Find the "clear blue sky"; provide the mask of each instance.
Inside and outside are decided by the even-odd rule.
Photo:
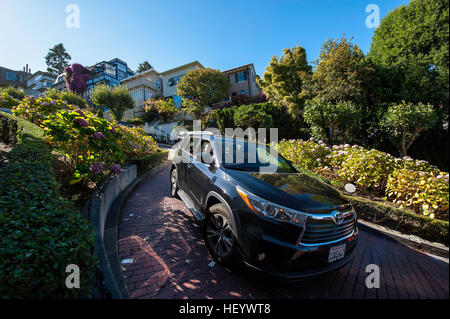
[[[305,47],[309,61],[316,60],[321,46],[328,38],[340,38],[343,34],[354,37],[354,41],[366,53],[369,49],[374,29],[368,29],[365,24],[366,16],[365,7],[372,3],[379,5],[381,17],[402,4],[406,4],[408,0],[297,0],[247,1],[223,0],[124,1],[74,0],[67,1],[29,0],[0,0],[0,66],[21,70],[27,62],[32,71],[46,70],[44,57],[53,45],[62,42],[72,57],[72,61],[87,65],[117,57],[125,61],[134,71],[140,62],[148,60],[159,72],[197,59],[205,66],[223,70],[249,63],[254,63],[257,73],[262,75],[272,56],[281,55],[283,48],[299,45]],[[71,3],[78,5],[80,10],[80,29],[68,29],[65,25],[67,14],[64,8]]]

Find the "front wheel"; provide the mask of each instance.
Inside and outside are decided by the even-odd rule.
[[[173,197],[177,197],[178,187],[177,170],[175,169],[173,169],[171,173],[170,179],[171,185],[171,196]]]
[[[205,219],[205,225],[204,229],[206,245],[212,257],[217,261],[227,266],[231,266],[235,262],[236,248],[236,240],[233,234],[233,228],[227,209],[221,204],[217,204],[210,207],[209,211]]]

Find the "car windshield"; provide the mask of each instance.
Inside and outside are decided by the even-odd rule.
[[[273,149],[267,146],[249,142],[243,140],[227,138],[220,139],[215,139],[216,149],[219,153],[217,157],[225,168],[248,171],[258,171],[263,167],[268,167],[273,164],[276,167],[278,172],[285,172],[292,173],[297,172],[293,166]]]

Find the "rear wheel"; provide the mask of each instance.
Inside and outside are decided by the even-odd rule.
[[[230,266],[234,263],[236,255],[236,240],[233,234],[233,227],[227,209],[221,204],[217,204],[210,207],[209,211],[206,216],[205,221],[204,234],[207,247],[212,257],[217,261],[225,265]]]
[[[171,196],[173,197],[177,197],[178,186],[177,171],[176,169],[173,169],[170,176],[171,190]]]

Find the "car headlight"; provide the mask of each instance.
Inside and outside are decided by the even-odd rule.
[[[305,224],[308,216],[306,213],[290,209],[276,204],[267,200],[263,199],[258,196],[251,193],[236,185],[236,190],[250,209],[257,214],[277,220],[291,223],[302,226]]]

